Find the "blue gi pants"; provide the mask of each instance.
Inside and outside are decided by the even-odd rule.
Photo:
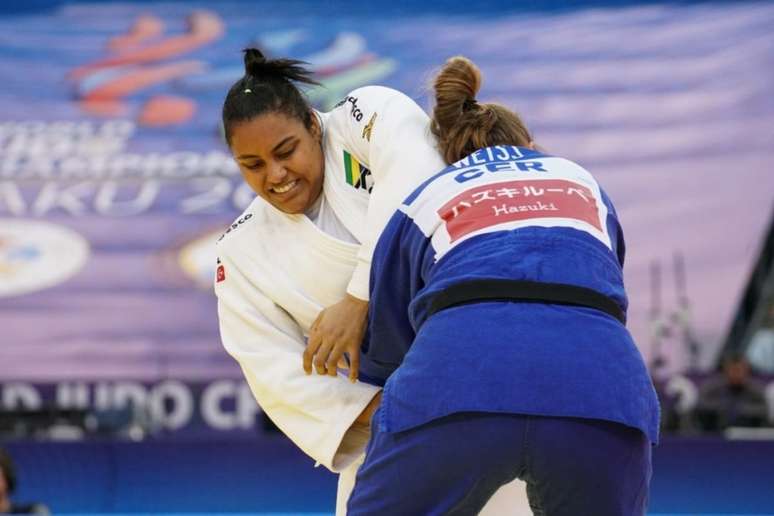
[[[526,481],[530,506],[536,516],[628,516],[645,514],[651,473],[651,444],[642,431],[612,422],[590,419],[468,412],[450,415],[402,432],[383,433],[375,425],[364,463],[358,471],[356,485],[348,503],[349,516],[368,515],[473,515],[478,513],[499,487],[517,478]]]

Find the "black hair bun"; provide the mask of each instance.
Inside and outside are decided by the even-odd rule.
[[[311,78],[312,74],[306,67],[307,63],[298,60],[290,59],[267,59],[259,49],[255,48],[248,48],[244,50],[245,74],[259,81],[264,81],[274,79],[279,79],[316,85],[319,84]]]
[[[246,48],[244,51],[244,59],[245,73],[248,75],[259,75],[262,69],[267,62],[267,61],[263,53],[258,48]]]

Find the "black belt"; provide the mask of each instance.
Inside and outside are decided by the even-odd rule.
[[[591,289],[572,285],[518,280],[496,279],[478,279],[455,284],[435,294],[431,301],[426,319],[439,311],[454,306],[478,302],[499,300],[550,303],[576,305],[593,308],[609,314],[625,325],[625,314],[618,304],[610,298]]]

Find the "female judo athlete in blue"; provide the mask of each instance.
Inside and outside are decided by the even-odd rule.
[[[476,65],[462,57],[449,59],[436,78],[433,129],[448,167],[428,180],[406,199],[381,236],[372,264],[369,327],[362,349],[361,379],[385,384],[380,409],[374,414],[372,439],[348,504],[349,514],[476,514],[498,487],[518,477],[527,483],[529,502],[535,514],[611,516],[645,514],[651,473],[651,445],[657,443],[659,408],[654,389],[640,353],[625,326],[626,296],[623,283],[624,240],[614,207],[589,172],[573,162],[535,150],[531,136],[517,115],[501,106],[475,102],[482,77]]]

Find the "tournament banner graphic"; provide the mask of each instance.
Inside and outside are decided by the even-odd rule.
[[[205,437],[214,432],[229,432],[231,437],[251,436],[268,424],[245,381],[232,379],[213,379],[207,382],[182,381],[175,379],[166,379],[153,382],[141,382],[132,380],[68,381],[38,384],[30,382],[12,381],[0,383],[0,411],[4,416],[0,423],[5,434],[42,438],[82,437],[84,429],[101,435],[138,440],[148,437],[163,438],[184,432],[190,436],[199,435]],[[16,418],[12,429],[4,427],[3,423],[21,412],[28,415],[24,418]]]
[[[429,112],[428,79],[448,57],[462,53],[480,65],[485,81],[478,102],[497,101],[518,111],[546,153],[573,159],[591,172],[615,203],[627,240],[626,281],[630,302],[628,324],[647,360],[674,372],[711,363],[724,338],[774,206],[771,135],[774,47],[770,43],[774,6],[766,3],[688,4],[519,11],[506,2],[488,3],[490,14],[469,6],[428,13],[418,2],[384,9],[347,2],[321,5],[304,0],[277,7],[274,2],[58,3],[36,10],[0,13],[0,293],[0,386],[16,401],[20,383],[41,391],[40,403],[63,404],[60,384],[125,382],[145,386],[145,400],[181,391],[167,385],[207,386],[220,381],[241,382],[241,371],[221,347],[212,285],[229,275],[216,261],[214,244],[253,199],[224,141],[219,114],[227,90],[243,73],[241,49],[255,45],[271,57],[291,57],[308,62],[321,86],[304,90],[314,108],[328,110],[341,101],[357,104],[347,93],[367,83],[402,89]],[[582,224],[594,225],[593,210],[563,184],[535,199]],[[355,188],[371,191],[372,173],[346,153],[347,181]],[[508,214],[498,216],[496,201],[486,200],[489,217],[521,218],[514,200],[504,200]],[[654,264],[659,267],[662,297],[654,301],[651,292]],[[670,272],[678,257],[688,278],[685,285]],[[671,337],[654,343],[655,329],[674,325]],[[361,137],[368,139],[377,120],[370,119]],[[517,186],[523,188],[544,188],[536,182]],[[689,314],[679,299],[690,299]],[[451,229],[462,237],[470,228]]]

